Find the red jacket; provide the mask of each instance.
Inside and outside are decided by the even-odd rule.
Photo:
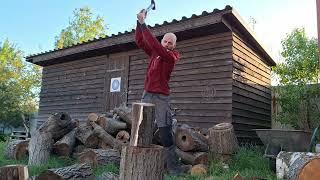
[[[152,34],[145,24],[141,25],[138,21],[135,34],[135,41],[139,48],[143,49],[150,59],[148,66],[147,73],[145,78],[144,87],[145,91],[153,93],[158,93],[166,95],[169,95],[170,89],[168,83],[169,82],[171,73],[173,70],[176,62],[179,60],[180,56],[179,52],[174,50],[168,50],[164,47],[161,44]]]

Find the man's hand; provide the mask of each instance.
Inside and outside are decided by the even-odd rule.
[[[144,22],[146,17],[146,13],[145,9],[143,9],[137,14],[137,18],[140,24],[144,24],[146,22]]]

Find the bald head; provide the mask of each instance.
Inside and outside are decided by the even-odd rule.
[[[176,36],[174,33],[166,33],[163,38],[161,42],[162,46],[170,50],[173,50],[175,48],[176,44],[177,37]]]

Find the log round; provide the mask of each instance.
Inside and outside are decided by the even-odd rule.
[[[289,152],[281,151],[278,155],[276,161],[277,178],[280,179],[295,179],[300,180],[305,179],[312,180],[316,180],[320,179],[320,153],[300,152]]]
[[[28,153],[28,148],[29,140],[10,140],[7,145],[5,149],[5,154],[7,158],[12,159],[19,160],[24,158],[27,157]]]
[[[97,148],[99,144],[99,140],[98,136],[94,133],[93,134],[92,126],[83,124],[82,125],[78,127],[75,133],[75,137],[87,147],[90,148]],[[95,122],[90,122],[93,123]]]
[[[98,120],[99,116],[95,113],[90,113],[88,116],[88,121],[91,122],[96,122]]]
[[[118,150],[112,149],[105,150],[101,149],[88,149],[78,155],[79,162],[84,163],[90,164],[90,165],[95,167],[99,165],[104,165],[113,163],[114,164],[118,166],[120,165],[120,153]]]
[[[28,149],[29,153],[29,158],[28,165],[40,165],[45,164],[48,162],[52,148],[53,144],[52,134],[50,133],[41,133],[38,131],[37,130],[30,140]]]
[[[53,152],[58,155],[60,156],[64,156],[66,157],[70,156],[75,145],[75,132],[76,130],[74,129],[63,137],[63,138],[56,142],[53,146]]]
[[[164,151],[163,147],[159,146],[142,147],[132,146],[123,147],[121,155],[120,172],[120,179],[125,180],[137,179],[156,180],[163,180],[164,176]]]
[[[196,176],[202,175],[206,175],[208,170],[208,167],[206,165],[202,164],[198,164],[193,166],[192,165],[191,171],[191,175]]]
[[[199,151],[204,152],[208,151],[208,147],[207,140],[203,135],[196,131],[192,128],[186,125],[182,125],[184,126],[177,127],[175,135],[175,140],[177,147],[183,151]]]
[[[53,169],[49,169],[45,172],[36,177],[36,180],[56,180],[54,179],[61,180],[93,180],[92,170],[90,166],[87,164],[74,164],[74,165],[61,168]]]
[[[228,123],[220,123],[209,129],[209,145],[210,153],[213,153],[213,155],[221,156],[226,155],[230,155],[236,152],[238,148],[238,144],[237,141],[232,124]]]
[[[25,180],[29,178],[28,171],[28,169],[26,165],[8,165],[0,168],[0,179],[7,180]]]
[[[123,130],[121,131],[119,131],[116,136],[116,140],[117,139],[122,142],[126,144],[129,143],[130,139],[130,135],[127,131]]]

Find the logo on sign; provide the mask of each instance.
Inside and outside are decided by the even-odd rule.
[[[116,77],[118,78],[113,78],[111,79],[110,88],[110,92],[120,92],[121,77]]]

